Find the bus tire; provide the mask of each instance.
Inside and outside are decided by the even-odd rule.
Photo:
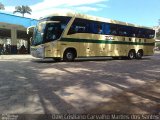
[[[69,49],[65,51],[63,56],[63,60],[67,62],[71,62],[75,60],[76,55],[75,51],[74,51],[70,49]]]
[[[136,54],[136,59],[141,59],[143,55],[143,50],[138,50],[138,52]]]
[[[132,60],[133,59],[136,57],[135,52],[134,50],[130,50],[128,54],[128,59]]]

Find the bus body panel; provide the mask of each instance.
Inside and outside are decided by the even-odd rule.
[[[63,55],[66,49],[71,48],[75,48],[77,52],[77,57],[81,57],[100,56],[127,56],[129,51],[132,49],[134,49],[137,53],[141,48],[143,51],[145,56],[148,55],[152,55],[154,54],[153,50],[154,46],[140,45],[121,44],[114,44],[106,43],[108,44],[100,43],[91,43],[95,40],[91,40],[91,42],[71,42],[58,40],[58,41],[46,43],[44,45],[44,56],[45,58],[54,57],[52,58],[56,57],[63,58]],[[42,47],[40,46],[35,47],[33,48],[40,48],[38,49],[39,51]],[[39,57],[37,56],[39,55],[34,55],[32,56]],[[79,41],[78,37],[76,40],[77,41]],[[39,56],[40,58],[44,58],[40,56]],[[69,39],[68,37],[67,39]],[[43,51],[42,49],[41,51]]]
[[[30,48],[31,54],[33,57],[40,58],[45,58],[45,54],[43,53],[45,53],[44,49],[44,45],[40,45],[36,46],[31,46]]]
[[[45,43],[44,47],[45,45],[45,56],[46,58],[50,58],[53,57],[51,58],[56,57],[60,57],[59,54],[59,50],[57,49],[58,47],[57,46],[58,42],[57,41],[51,42]]]

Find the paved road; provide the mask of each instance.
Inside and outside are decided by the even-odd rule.
[[[67,62],[61,62],[57,63],[53,61],[49,60],[43,60],[35,59],[30,56],[1,56],[0,63],[0,113],[23,113],[28,114],[33,113],[37,114],[50,113],[133,113],[160,113],[160,54],[157,54],[151,57],[146,57],[141,60],[112,60],[109,58],[101,60],[78,60],[75,62],[65,63]]]

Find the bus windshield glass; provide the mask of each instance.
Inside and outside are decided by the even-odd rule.
[[[52,16],[54,17],[45,18],[39,21],[39,22],[34,31],[33,41],[33,45],[38,45],[48,42],[52,41],[57,40],[60,38],[68,23],[71,18],[72,17]]]

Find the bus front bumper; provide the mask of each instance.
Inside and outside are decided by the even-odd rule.
[[[37,47],[31,47],[31,54],[33,57],[40,58],[44,58],[44,47],[40,47],[36,48]]]

